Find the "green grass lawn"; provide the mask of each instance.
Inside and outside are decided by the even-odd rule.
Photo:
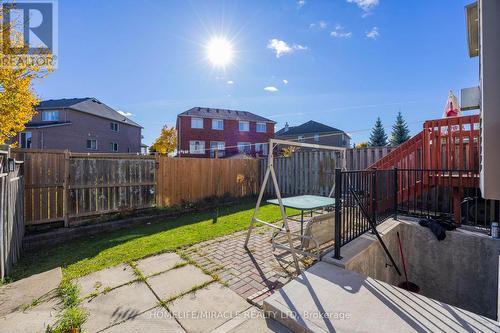
[[[59,245],[49,246],[33,251],[23,253],[20,262],[15,266],[11,278],[15,280],[60,266],[63,268],[64,277],[70,279],[88,274],[101,269],[154,254],[173,250],[200,242],[236,232],[247,228],[254,210],[255,202],[244,201],[244,202],[219,209],[217,218],[216,210],[211,210],[199,213],[188,213],[175,218],[165,219],[160,221],[94,236],[86,237],[64,243]],[[271,205],[266,205],[261,207],[258,218],[267,221],[276,221],[280,218],[279,207]],[[294,213],[291,209],[288,213]]]

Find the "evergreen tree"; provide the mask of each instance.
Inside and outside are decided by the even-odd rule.
[[[408,140],[410,138],[408,126],[406,122],[403,118],[401,112],[398,112],[397,118],[395,123],[392,128],[392,132],[391,136],[390,143],[393,146],[397,146]]]
[[[374,147],[378,147],[387,146],[387,140],[388,138],[384,128],[380,119],[380,117],[377,117],[377,120],[370,136],[370,146]]]

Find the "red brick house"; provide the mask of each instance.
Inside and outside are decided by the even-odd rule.
[[[223,109],[195,107],[178,115],[176,124],[178,140],[178,155],[182,157],[215,157],[215,151],[217,151],[219,157],[229,157],[241,153],[254,156],[259,155],[267,155],[269,139],[274,137],[274,128],[276,123],[269,119],[250,113],[252,112]]]

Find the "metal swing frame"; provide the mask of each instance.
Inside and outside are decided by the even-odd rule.
[[[302,252],[294,248],[292,238],[288,222],[289,219],[282,201],[282,197],[274,168],[274,150],[275,146],[280,145],[326,150],[333,151],[341,151],[342,167],[345,168],[346,160],[346,152],[347,148],[314,144],[292,141],[276,139],[270,139],[269,142],[268,157],[268,161],[266,170],[259,194],[255,209],[248,229],[244,247],[248,249],[248,245],[252,231],[253,231],[255,222],[258,222],[285,233],[289,246],[288,250],[291,252],[297,273],[301,272],[297,256],[297,252]],[[257,218],[257,214],[261,205],[262,199],[264,195],[265,189],[269,180],[269,177],[271,177],[280,209],[281,216],[283,222],[283,226],[279,226],[275,224]],[[333,193],[333,187],[329,197]]]

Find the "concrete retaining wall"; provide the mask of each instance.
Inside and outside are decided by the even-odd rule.
[[[439,242],[429,229],[419,226],[416,221],[399,221],[389,220],[379,227],[383,239],[403,274],[403,267],[401,261],[396,232],[399,231],[405,256],[409,280],[420,286],[422,295],[498,320],[499,261],[500,249],[500,241],[491,239],[488,235],[462,230],[449,231],[445,240]],[[344,257],[341,261],[326,260],[348,269],[388,283],[395,284],[404,281],[404,275],[398,276],[393,267],[386,265],[390,263],[380,244],[373,235],[366,234],[341,249]]]

